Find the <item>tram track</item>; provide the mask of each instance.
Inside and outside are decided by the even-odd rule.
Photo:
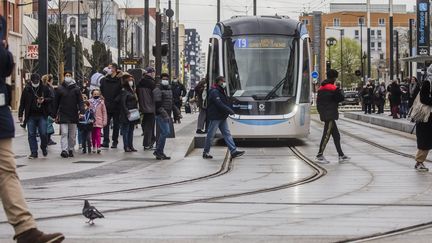
[[[308,158],[295,147],[288,147],[292,152],[295,156],[304,162],[311,168],[313,172],[309,176],[287,183],[271,187],[267,187],[250,191],[236,193],[230,194],[213,196],[183,201],[170,201],[166,203],[161,203],[149,205],[140,206],[124,207],[112,209],[104,210],[103,213],[112,213],[135,210],[144,209],[148,209],[164,207],[187,205],[191,204],[200,203],[206,203],[213,202],[226,199],[237,198],[239,197],[253,195],[281,190],[306,184],[313,182],[317,180],[326,175],[327,170],[313,162],[312,160]],[[81,213],[73,213],[69,214],[57,215],[51,216],[35,218],[39,221],[58,219],[72,217],[81,216]],[[61,199],[66,200],[81,199],[76,197],[72,197],[63,198]],[[104,192],[98,195],[105,195],[114,193],[118,193],[118,191],[114,192]],[[232,168],[233,164],[233,160],[229,159]],[[8,221],[1,221],[0,224],[4,224]]]

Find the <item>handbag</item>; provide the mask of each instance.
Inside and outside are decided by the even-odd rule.
[[[416,122],[428,122],[430,115],[430,114],[432,111],[432,106],[426,105],[422,103],[421,104],[420,97],[420,92],[419,92],[416,97],[410,110],[408,114],[408,115],[411,119],[411,121]],[[431,88],[432,90],[432,86],[431,84]]]
[[[138,109],[133,109],[129,110],[128,120],[131,121],[135,121],[140,119],[140,113]]]

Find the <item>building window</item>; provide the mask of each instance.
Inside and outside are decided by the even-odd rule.
[[[363,17],[359,17],[358,20],[358,25],[360,26],[364,26],[365,24],[365,18]]]
[[[378,21],[378,25],[383,26],[385,25],[385,19],[384,18],[380,18]]]
[[[359,39],[359,30],[355,30],[355,34],[353,35],[355,35],[355,39]]]
[[[374,37],[375,37],[375,30],[371,30],[371,36]]]
[[[334,18],[333,21],[333,26],[338,27],[336,26],[340,26],[340,19],[338,18]]]
[[[383,60],[384,58],[384,54],[382,53],[380,53],[380,60]]]
[[[377,30],[377,34],[378,38],[382,38],[382,31],[381,30]]]
[[[382,50],[382,44],[383,43],[379,42],[376,44],[378,45],[378,49],[379,51]]]
[[[371,42],[370,45],[371,43],[371,49],[374,50],[375,50],[375,42]]]
[[[309,24],[309,20],[307,19],[303,19],[302,22],[304,25],[308,25]]]

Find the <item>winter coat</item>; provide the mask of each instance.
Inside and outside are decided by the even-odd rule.
[[[229,116],[227,115],[232,115],[236,113],[231,109],[225,90],[220,86],[215,84],[212,88],[209,93],[207,111],[207,116],[209,120],[224,120]]]
[[[94,112],[90,108],[86,110],[85,110],[82,119],[81,117],[78,124],[78,128],[81,130],[79,131],[87,131],[87,132],[92,130],[94,125],[95,118],[94,116]]]
[[[371,104],[373,100],[373,86],[369,85],[367,85],[362,91],[362,99],[364,104]]]
[[[58,123],[63,124],[70,123],[77,124],[79,120],[79,113],[83,114],[84,110],[82,96],[79,88],[76,84],[72,84],[67,86],[65,82],[60,85],[56,91],[55,100],[55,113],[58,118]]]
[[[54,98],[51,93],[48,87],[40,83],[39,88],[33,88],[31,84],[27,84],[22,93],[20,100],[20,104],[18,112],[18,117],[23,117],[24,112],[24,124],[26,124],[29,118],[32,106],[35,106],[37,102],[37,97],[44,97],[44,102],[42,103],[40,111],[42,116],[46,117],[51,114],[51,103],[53,102]]]
[[[159,85],[161,86],[155,86],[157,87],[153,90],[153,94],[155,105],[155,109],[156,115],[161,116],[162,116],[163,119],[168,120],[170,119],[172,111],[173,111],[174,104],[173,99],[173,93],[170,86],[169,85],[165,86]]]
[[[101,98],[96,99],[92,98],[90,100],[89,98],[90,106],[90,107],[94,114],[94,120],[93,127],[103,128],[104,127],[107,125],[107,112],[104,100]]]
[[[428,150],[432,149],[432,113],[427,123],[419,122],[416,125],[417,147],[419,149],[424,150]],[[431,106],[432,106],[432,94],[430,90],[430,82],[426,81],[422,83],[420,93],[420,99],[421,103]]]
[[[118,113],[120,109],[120,104],[117,102],[120,100],[120,96],[122,89],[121,78],[124,74],[122,72],[118,72],[113,78],[110,74],[101,80],[100,88],[102,96],[104,97],[105,101],[106,108],[108,113]]]
[[[10,138],[14,137],[15,130],[14,125],[14,121],[9,107],[11,100],[11,91],[10,87],[6,83],[6,77],[10,76],[13,70],[14,64],[12,55],[9,51],[4,48],[2,44],[0,44],[0,96],[4,97],[5,104],[0,106],[0,139]],[[0,97],[3,103],[2,98]]]
[[[197,105],[200,108],[206,108],[206,106],[204,106],[204,99],[203,95],[205,91],[206,93],[205,86],[205,82],[200,82],[195,88],[195,93]]]
[[[142,80],[140,80],[137,84],[136,88],[136,92],[138,97],[139,103],[140,112],[145,113],[155,113],[155,104],[153,98],[153,91],[155,88],[155,81],[151,76],[145,75]]]
[[[320,115],[320,120],[323,121],[337,120],[339,118],[338,107],[339,102],[343,101],[344,97],[340,89],[333,84],[325,80],[322,84],[318,91],[317,98],[317,109]]]
[[[136,95],[132,92],[130,90],[122,89],[120,96],[120,123],[124,124],[125,123],[129,123],[130,121],[128,120],[129,110],[138,108],[138,101]],[[133,122],[139,122],[139,120],[138,120]]]
[[[54,88],[55,87],[49,86],[51,85],[46,85],[50,92],[50,94],[53,99],[52,101],[49,105],[48,110],[49,108],[49,113],[48,115],[52,117],[55,117],[55,110],[54,112],[55,106],[55,101],[54,103],[55,96],[55,92],[56,92]]]
[[[392,105],[396,106],[401,104],[401,96],[402,92],[401,92],[399,84],[393,83],[391,84],[390,85],[389,93],[390,91],[389,98],[389,99]]]
[[[173,83],[171,87],[174,104],[182,104],[181,96],[182,97],[184,97],[185,96],[187,92],[185,87],[183,84],[179,83]]]

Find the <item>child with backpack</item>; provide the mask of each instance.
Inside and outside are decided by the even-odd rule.
[[[87,153],[87,150],[90,154],[91,152],[91,144],[92,146],[91,139],[91,132],[93,128],[94,119],[94,114],[92,110],[90,108],[90,102],[85,100],[84,105],[84,115],[80,120],[78,124],[79,129],[81,134],[82,144],[82,150],[83,154]]]

